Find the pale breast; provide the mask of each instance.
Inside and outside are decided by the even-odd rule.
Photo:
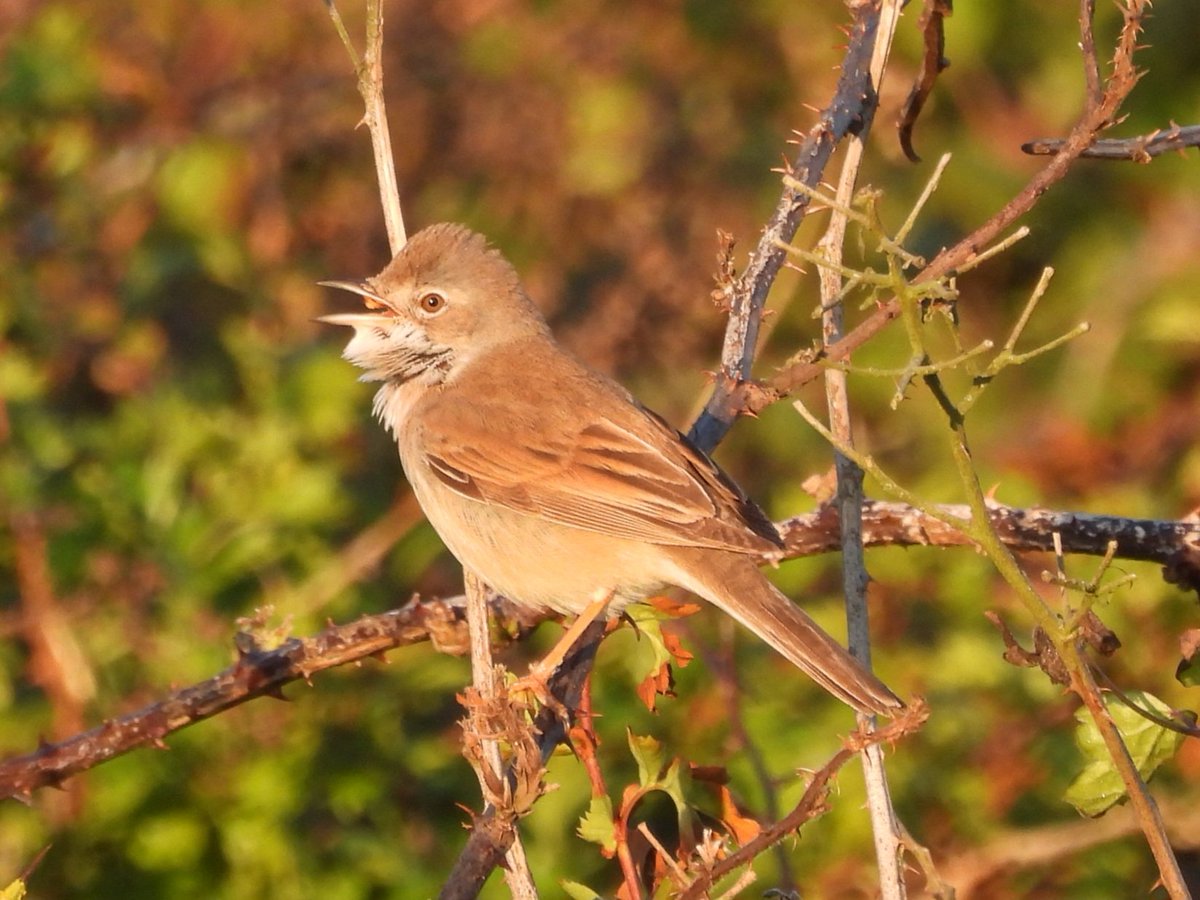
[[[468,499],[447,488],[415,460],[405,464],[413,488],[425,514],[453,555],[495,589],[521,605],[565,613],[579,613],[598,592],[613,592],[610,614],[615,614],[629,602],[641,600],[665,586],[657,547],[561,525],[496,505]]]

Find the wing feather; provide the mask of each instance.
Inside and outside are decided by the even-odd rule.
[[[566,525],[626,538],[668,545],[711,547],[750,553],[771,552],[782,544],[769,520],[712,461],[658,417],[618,393],[605,382],[600,404],[586,416],[558,416],[533,401],[511,405],[443,402],[424,416],[422,442],[428,468],[446,487],[470,499],[497,504]],[[594,390],[587,399],[597,403]]]

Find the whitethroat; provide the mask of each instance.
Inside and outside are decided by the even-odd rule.
[[[461,226],[441,223],[416,233],[378,276],[359,281],[323,282],[365,297],[367,312],[325,316],[322,321],[355,329],[343,356],[364,371],[363,380],[381,383],[373,411],[396,439],[404,472],[427,517],[452,553],[489,585],[519,605],[579,615],[596,596],[607,598],[608,617],[672,584],[694,592],[741,622],[833,695],[858,710],[889,714],[904,704],[762,574],[758,564],[782,549],[782,540],[768,518],[714,462],[612,380],[588,368],[558,345],[511,264],[481,236]]]

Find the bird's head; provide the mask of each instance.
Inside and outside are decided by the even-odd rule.
[[[352,327],[355,331],[342,356],[365,371],[362,380],[392,382],[423,381],[433,385],[453,377],[453,373],[492,348],[522,337],[549,333],[544,319],[524,291],[512,265],[480,235],[460,225],[439,224],[416,233],[378,276],[358,281],[327,281],[320,284],[353,292],[365,298],[366,312],[322,316],[318,321]]]

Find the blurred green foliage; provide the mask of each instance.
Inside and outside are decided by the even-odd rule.
[[[145,4],[60,0],[0,10],[0,693],[4,753],[18,753],[141,705],[230,663],[236,617],[272,601],[298,632],[405,601],[412,591],[456,592],[459,574],[426,526],[416,525],[362,583],[332,592],[344,547],[406,491],[392,447],[369,417],[369,392],[311,319],[338,301],[314,285],[321,278],[369,274],[387,260],[371,160],[348,65],[320,2]],[[566,343],[683,425],[716,361],[723,321],[709,301],[718,227],[751,245],[779,190],[775,167],[791,129],[805,130],[833,88],[844,5],[769,1],[663,4],[395,0],[387,5],[389,102],[407,217],[414,227],[449,218],[486,230],[514,259]],[[29,882],[36,897],[416,898],[434,895],[456,854],[478,787],[458,752],[456,692],[467,679],[467,664],[418,647],[290,689],[291,704],[262,700],[169,738],[170,752],[138,751],[22,805],[0,805],[0,883],[9,883],[47,842],[54,845]],[[1094,331],[1071,346],[1007,374],[971,418],[980,475],[1007,502],[1176,519],[1200,503],[1200,176],[1194,151],[1149,165],[1081,163],[1030,216],[1033,237],[961,282],[964,341],[1003,337],[1043,265],[1059,273],[1027,336],[1033,344],[1088,318]],[[984,562],[968,551],[892,550],[871,554],[877,668],[903,695],[925,694],[934,713],[926,729],[890,755],[896,802],[909,828],[943,860],[984,845],[1002,831],[1073,820],[1062,794],[1083,764],[1072,742],[1071,704],[1037,674],[1008,667],[983,609],[998,609],[1020,635],[1028,623]],[[920,153],[956,157],[911,242],[930,255],[986,219],[1043,163],[1020,155],[1021,141],[1063,133],[1081,104],[1074,5],[961,3],[946,28],[951,61],[915,134]],[[638,780],[624,734],[653,735],[675,756],[728,767],[735,796],[760,815],[769,801],[706,660],[738,647],[741,722],[788,804],[804,787],[790,773],[822,764],[850,724],[849,714],[707,612],[682,626],[698,656],[653,717],[635,699],[637,638],[622,632],[604,645],[594,692],[610,786]],[[1197,702],[1171,679],[1178,631],[1195,621],[1195,605],[1146,566],[1122,565],[1144,577],[1098,610],[1127,644],[1110,666],[1114,678],[1182,706]],[[958,501],[936,407],[918,395],[892,413],[890,382],[851,378],[860,441],[909,486],[934,499]],[[1194,120],[1200,109],[1200,6],[1193,0],[1157,4],[1123,136]],[[802,479],[828,467],[828,451],[784,403],[732,433],[720,458],[776,516],[807,508]],[[575,833],[589,794],[578,764],[564,755],[550,765],[558,791],[544,798],[526,824],[530,860],[548,897],[565,878],[610,893],[614,870]],[[873,895],[858,772],[845,770],[832,811],[787,849],[809,897]],[[1148,850],[1133,838],[997,879],[992,896],[1120,898],[1155,880]],[[932,168],[903,161],[889,128],[920,54],[912,11],[906,15],[864,177],[885,191],[884,216],[897,226]],[[814,280],[785,274],[761,370],[813,341]],[[782,568],[779,583],[840,632],[836,560],[807,560]],[[52,604],[65,626],[48,637],[18,579],[18,541],[43,537]],[[1200,755],[1192,739],[1157,777],[1164,790],[1194,798]],[[863,363],[896,366],[905,352],[900,334],[887,334],[862,353]],[[507,654],[514,668],[551,638],[543,634]],[[1099,35],[1110,41],[1118,17],[1101,3]],[[761,858],[759,887],[776,883],[770,854]],[[362,10],[345,8],[355,35]]]

